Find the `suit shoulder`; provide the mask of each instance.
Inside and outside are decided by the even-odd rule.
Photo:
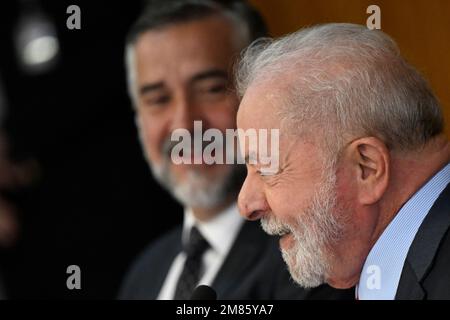
[[[137,257],[133,262],[126,275],[119,293],[119,299],[126,299],[133,298],[143,285],[148,282],[153,281],[157,278],[164,278],[166,274],[159,274],[166,272],[171,262],[178,252],[179,252],[181,243],[181,226],[177,226],[150,243]]]
[[[450,299],[450,272],[448,271],[450,268],[450,229],[448,229],[440,245],[431,267],[429,270],[423,285],[427,293],[427,299]]]
[[[141,253],[137,259],[137,263],[140,260],[146,261],[147,260],[152,259],[152,257],[160,255],[167,255],[167,253],[174,250],[178,250],[181,243],[181,235],[182,227],[178,226],[173,228],[155,240],[150,243]]]
[[[145,267],[145,268],[155,262],[160,262],[162,258],[167,257],[168,254],[177,250],[181,240],[181,226],[177,226],[150,243],[138,256],[135,260],[132,266],[132,269]]]

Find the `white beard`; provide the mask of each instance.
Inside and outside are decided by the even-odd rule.
[[[178,182],[170,170],[169,163],[158,165],[152,165],[151,168],[155,179],[169,191],[178,202],[187,207],[211,208],[223,204],[226,199],[230,194],[233,183],[232,179],[235,177],[232,171],[234,168],[230,165],[230,169],[224,172],[218,177],[211,178],[203,174],[198,170],[192,169],[187,171],[186,175],[181,182]]]
[[[324,178],[320,186],[315,193],[306,209],[302,212],[297,214],[293,223],[285,223],[281,221],[272,214],[264,216],[261,220],[262,227],[268,234],[275,235],[282,235],[290,231],[294,239],[294,243],[289,249],[282,249],[282,256],[288,266],[292,279],[302,287],[307,288],[316,287],[324,283],[326,276],[330,269],[330,263],[331,253],[327,249],[342,237],[344,226],[336,217],[337,210],[336,203],[336,193],[335,189],[336,181],[336,175],[332,168],[328,168],[325,173]]]
[[[141,130],[139,128],[139,138],[145,157],[155,179],[178,201],[185,207],[212,208],[223,204],[228,197],[239,190],[239,186],[242,182],[246,167],[237,165],[228,165],[227,169],[212,177],[204,174],[199,170],[193,168],[189,170],[184,178],[181,182],[177,180],[170,168],[171,164],[170,151],[175,143],[168,138],[164,141],[161,152],[163,156],[161,163],[156,164],[152,162],[146,152],[144,140]],[[137,122],[138,128],[140,124]]]

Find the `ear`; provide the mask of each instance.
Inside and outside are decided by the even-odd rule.
[[[378,202],[385,192],[388,186],[390,174],[390,154],[385,144],[380,139],[373,137],[366,137],[355,140],[348,146],[348,150],[351,161],[352,170],[357,188],[357,197],[360,203],[364,205],[369,205]]]

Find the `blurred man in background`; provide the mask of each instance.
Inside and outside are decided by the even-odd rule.
[[[259,14],[245,1],[206,1],[152,1],[132,28],[127,39],[126,50],[130,93],[136,112],[136,120],[143,149],[154,176],[185,208],[183,225],[176,228],[149,246],[135,263],[126,279],[120,295],[124,299],[188,299],[197,284],[211,285],[217,292],[219,299],[282,299],[327,298],[338,297],[341,293],[324,287],[312,292],[296,287],[290,280],[278,251],[277,244],[266,236],[257,224],[245,222],[239,217],[236,202],[238,191],[243,180],[245,168],[237,165],[174,164],[170,157],[172,149],[176,142],[171,141],[171,133],[176,129],[183,128],[194,134],[194,121],[202,121],[203,130],[216,128],[222,131],[235,128],[238,99],[233,89],[232,63],[250,42],[266,34],[266,28]],[[164,219],[165,215],[174,213],[155,210],[155,219]]]

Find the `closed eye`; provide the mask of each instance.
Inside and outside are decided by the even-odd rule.
[[[145,105],[148,106],[160,107],[165,105],[170,102],[171,97],[168,95],[160,95],[162,96],[153,97],[145,99]]]
[[[215,85],[217,86],[213,86],[208,89],[208,92],[213,93],[221,93],[226,91],[226,86],[224,85]]]
[[[277,174],[277,171],[275,170],[271,170],[268,168],[266,169],[262,168],[264,169],[257,170],[257,172],[259,175],[264,177],[273,176]]]

